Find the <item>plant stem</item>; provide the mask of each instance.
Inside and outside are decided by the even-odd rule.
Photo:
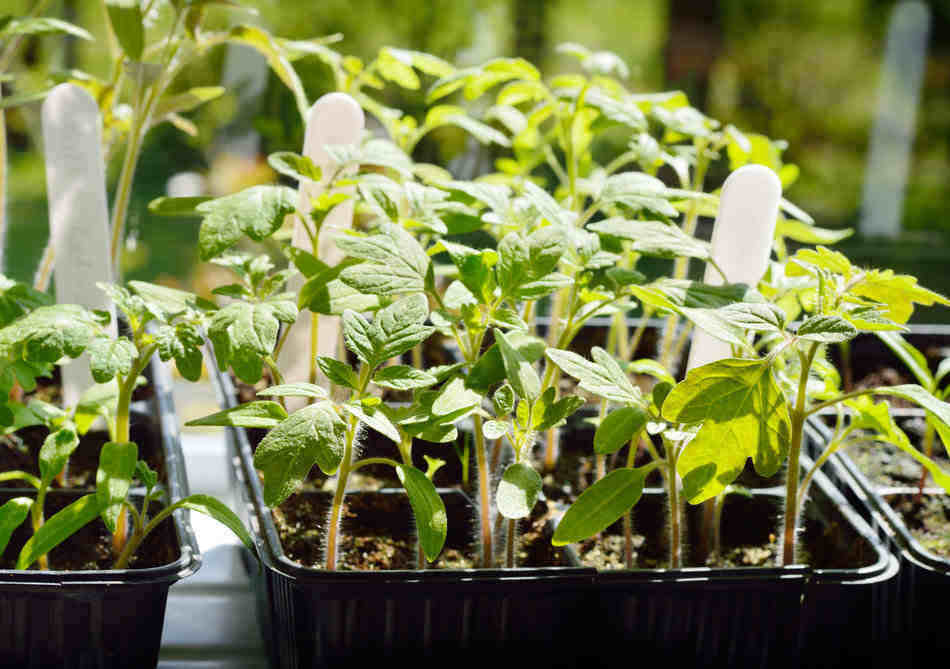
[[[633,557],[634,552],[633,541],[632,508],[625,513],[623,518],[624,540],[624,553],[626,568],[632,570],[634,566]],[[626,467],[633,469],[639,444],[641,440],[641,433],[638,433],[629,441]]]
[[[924,448],[924,453],[928,460],[932,458],[935,433],[935,427],[932,420],[929,417],[926,421],[926,426],[923,440]],[[915,502],[919,502],[922,496],[928,473],[926,468],[922,467],[921,475],[918,484],[918,490],[915,496]]]
[[[798,352],[801,362],[801,370],[796,403],[791,412],[791,441],[788,458],[789,463],[786,481],[786,499],[782,565],[792,565],[795,560],[798,518],[798,487],[800,465],[799,461],[801,449],[804,423],[807,415],[806,406],[806,386],[811,365],[819,345],[813,342],[807,353]]]
[[[710,557],[715,561],[719,561],[722,557],[721,552],[722,548],[721,543],[721,531],[722,515],[726,494],[723,490],[713,501],[712,534],[712,543]]]
[[[343,458],[339,470],[337,484],[330,513],[325,561],[325,569],[332,572],[336,569],[338,534],[339,526],[346,486],[350,471],[355,434],[359,423],[355,417],[349,416]]]
[[[309,381],[313,384],[317,384],[317,357],[319,354],[319,314],[312,312],[310,322],[310,348],[309,371]],[[316,398],[311,398],[311,404]]]
[[[667,478],[670,513],[670,568],[677,569],[681,567],[682,559],[679,494],[676,467],[675,449],[671,443],[667,442],[666,454],[668,474]]]
[[[147,365],[157,347],[157,344],[150,344],[144,347],[139,347],[140,353],[133,364],[129,374],[125,377],[118,376],[117,380],[119,388],[116,413],[115,442],[131,442],[129,412],[131,399],[138,377]],[[124,506],[120,511],[116,521],[116,529],[112,536],[113,555],[120,556],[127,543],[128,537],[127,511]]]
[[[474,416],[474,423],[476,458],[479,490],[480,524],[481,560],[482,568],[491,568],[493,560],[493,545],[491,513],[490,479],[492,472],[487,468],[484,436],[482,432],[483,424],[482,416],[476,412]]]
[[[516,532],[517,519],[508,519],[507,528],[506,557],[506,568],[514,568],[516,565],[515,554]]]
[[[34,536],[39,531],[44,522],[44,515],[45,499],[48,487],[41,484],[37,491],[37,496],[31,508],[32,523]],[[49,566],[47,555],[45,554],[38,558],[37,562],[39,570],[47,570]]]
[[[329,572],[336,569],[338,535],[343,503],[348,477],[352,469],[353,446],[359,422],[355,416],[349,415],[343,457],[339,468],[337,484],[331,509],[328,530],[328,536],[325,560],[325,567]],[[369,365],[364,364],[360,366],[358,388],[355,392],[354,397],[361,397],[365,391],[373,370]]]

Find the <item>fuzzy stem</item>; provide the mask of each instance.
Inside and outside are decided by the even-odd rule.
[[[932,458],[935,434],[935,427],[931,418],[926,419],[926,426],[923,441],[925,455],[928,459]],[[922,467],[921,475],[918,484],[918,490],[915,496],[915,501],[919,502],[923,494],[928,472],[926,468]]]
[[[624,541],[624,553],[626,568],[633,569],[634,565],[633,529],[632,516],[632,509],[625,513],[623,519]],[[639,443],[641,442],[641,433],[638,433],[629,441],[626,467],[632,469],[634,466]]]
[[[119,389],[117,401],[115,431],[115,442],[131,442],[129,412],[132,396],[138,377],[147,365],[158,344],[152,344],[139,349],[141,352],[133,364],[129,374],[125,377],[117,377]],[[116,521],[116,529],[112,536],[112,549],[114,555],[120,556],[128,541],[128,532],[127,513],[124,506],[120,511]]]
[[[350,469],[355,435],[358,424],[357,420],[351,416],[348,421],[343,458],[339,470],[337,483],[330,514],[325,561],[325,570],[332,571],[336,570],[338,533],[345,491]]]
[[[801,363],[801,371],[796,402],[790,413],[791,421],[791,440],[788,457],[789,461],[786,483],[786,499],[782,565],[792,565],[795,559],[798,518],[798,504],[800,459],[804,422],[806,418],[806,388],[810,367],[819,346],[814,342],[807,353],[799,352]]]
[[[507,528],[506,557],[506,568],[513,568],[516,566],[515,551],[516,533],[517,519],[508,519]]]
[[[722,556],[721,552],[722,548],[721,543],[721,529],[722,515],[725,498],[725,491],[717,495],[713,502],[712,533],[712,543],[710,556],[714,561],[719,561]]]
[[[681,568],[682,558],[679,493],[676,470],[676,460],[673,445],[668,443],[666,448],[668,475],[668,493],[670,513],[670,568],[675,569]]]
[[[319,354],[319,314],[312,312],[310,322],[310,347],[309,370],[309,380],[311,384],[317,384],[317,357]],[[311,403],[316,399],[311,398]]]
[[[493,560],[493,545],[491,514],[490,480],[492,472],[487,467],[484,436],[482,432],[483,424],[482,416],[476,412],[474,419],[475,447],[479,489],[480,525],[481,563],[483,568],[491,568]]]
[[[44,513],[45,499],[48,487],[41,484],[38,489],[36,498],[31,508],[32,524],[34,536],[38,532],[44,523]],[[40,570],[47,570],[49,566],[47,555],[45,554],[38,558],[37,565]]]

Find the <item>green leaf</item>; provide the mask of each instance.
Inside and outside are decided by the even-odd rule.
[[[220,86],[209,86],[205,87],[195,87],[179,94],[163,97],[157,104],[153,113],[153,118],[160,119],[169,114],[175,114],[190,111],[204,103],[219,97],[225,92],[225,88]]]
[[[133,343],[126,338],[113,339],[106,337],[99,337],[92,340],[88,348],[90,359],[90,370],[94,380],[98,383],[104,383],[119,375],[128,375],[131,371],[133,363],[138,353]]]
[[[784,237],[803,244],[834,244],[854,235],[854,230],[850,228],[836,229],[828,229],[810,225],[801,221],[779,217],[775,233],[776,237]]]
[[[542,480],[539,474],[529,465],[522,463],[514,463],[505,470],[499,483],[496,496],[498,511],[504,517],[510,519],[523,518],[529,516],[538,499],[538,495],[542,488]]]
[[[920,384],[926,388],[934,388],[936,382],[934,376],[931,372],[927,361],[922,352],[907,341],[898,332],[877,332],[876,334],[907,367],[913,374]]]
[[[357,404],[347,403],[340,405],[343,410],[357,418],[360,422],[364,423],[389,439],[398,444],[401,440],[400,432],[381,408],[377,407],[361,406]]]
[[[138,460],[138,446],[131,442],[110,442],[103,445],[100,454],[96,480],[98,502],[101,516],[110,533],[116,532],[116,524],[129,490]]]
[[[541,392],[541,380],[531,364],[516,349],[501,330],[495,329],[494,336],[500,350],[507,378],[515,392],[519,397],[530,402],[537,400]]]
[[[143,460],[137,460],[135,467],[135,477],[139,479],[147,491],[151,491],[156,485],[158,481],[158,473],[150,468],[147,462]]]
[[[585,404],[585,400],[579,396],[573,395],[569,395],[559,399],[555,402],[546,404],[540,421],[537,425],[535,429],[540,430],[545,430],[556,427],[564,423],[564,421],[576,411]]]
[[[195,196],[193,197],[161,197],[151,200],[148,205],[149,212],[157,216],[180,217],[198,217],[201,215],[197,208],[201,204],[213,199],[207,196]]]
[[[446,416],[481,405],[481,397],[479,393],[466,389],[463,380],[457,377],[453,379],[443,388],[432,404],[431,409],[434,416]]]
[[[144,48],[144,42],[145,38],[144,31],[143,17],[138,0],[106,0],[106,9],[112,29],[124,53],[133,60],[141,60]]]
[[[639,500],[642,495],[645,478],[653,466],[648,466],[637,469],[626,468],[614,470],[585,490],[571,506],[558,523],[551,543],[557,547],[584,540],[604,530],[630,510]]]
[[[799,328],[796,334],[799,338],[820,343],[838,343],[850,340],[859,334],[857,330],[850,322],[839,316],[827,315],[814,315],[805,320]]]
[[[625,445],[645,427],[648,416],[641,407],[620,407],[609,413],[603,420],[596,430],[594,437],[594,451],[599,454],[607,454],[615,452]]]
[[[381,368],[373,378],[373,382],[380,386],[396,390],[409,390],[419,388],[425,388],[436,384],[438,379],[427,372],[403,365],[393,365]]]
[[[0,507],[0,555],[5,551],[13,532],[20,526],[29,514],[32,507],[33,502],[32,498],[18,497],[9,500]]]
[[[416,239],[398,225],[385,223],[377,227],[377,233],[366,237],[338,235],[335,241],[339,247],[351,257],[363,259],[369,262],[345,268],[340,275],[340,280],[358,291],[378,295],[388,295],[425,292],[425,280],[431,262],[429,257]]]
[[[505,416],[513,411],[515,404],[515,395],[514,390],[509,383],[505,383],[498,388],[492,397],[493,407],[497,416]]]
[[[348,364],[325,356],[317,356],[317,364],[330,381],[339,386],[350,388],[354,390],[358,388],[359,381],[356,373]]]
[[[349,310],[343,312],[342,320],[344,341],[347,348],[352,352],[363,362],[371,366],[376,366],[375,349],[370,332],[372,326],[364,320],[362,316]]]
[[[683,479],[684,495],[695,504],[717,495],[740,474],[747,459],[751,457],[757,473],[766,477],[776,474],[787,455],[791,437],[791,424],[785,397],[772,376],[768,361],[741,359],[725,359],[690,370],[685,380],[675,386],[663,402],[662,415],[669,422],[688,424],[703,422],[701,428],[685,446],[678,460],[677,469]]]
[[[785,313],[781,308],[769,303],[743,303],[729,304],[717,311],[730,323],[743,329],[755,332],[782,332],[785,327]]]
[[[391,49],[384,47],[380,52],[376,61],[377,70],[382,77],[397,84],[402,87],[411,90],[417,90],[420,86],[419,78],[413,70],[410,64],[405,63]]]
[[[255,428],[274,428],[289,416],[279,403],[267,400],[249,402],[208,416],[188,421],[185,426],[217,426]]]
[[[596,346],[590,351],[595,361],[590,361],[573,352],[556,349],[547,349],[546,356],[564,372],[578,380],[581,389],[606,399],[628,405],[642,403],[642,394],[639,389],[632,385],[620,366],[606,351]]]
[[[3,97],[0,101],[0,111],[45,99],[52,89],[50,88],[20,93],[15,95]]]
[[[15,568],[19,570],[25,570],[37,560],[68,538],[99,515],[99,502],[95,493],[84,496],[61,510],[49,518],[31,538],[27,541],[20,553]]]
[[[501,438],[508,433],[508,425],[506,422],[494,420],[488,420],[483,423],[482,430],[485,437],[492,440]]]
[[[252,553],[257,554],[254,542],[238,516],[222,502],[211,496],[202,494],[193,494],[176,502],[172,507],[186,509],[204,514],[220,522],[233,532]]]
[[[606,178],[598,199],[605,205],[614,204],[621,204],[635,211],[649,210],[671,218],[677,217],[677,212],[669,201],[666,186],[659,179],[640,172],[623,172]]]
[[[84,434],[89,430],[96,419],[101,416],[106,417],[116,412],[118,396],[118,383],[113,380],[105,384],[96,384],[83,392],[75,409],[73,417],[77,431],[80,435]]]
[[[298,305],[301,309],[306,308],[315,313],[331,315],[340,315],[347,310],[358,312],[374,310],[379,306],[379,298],[375,295],[366,295],[344,283],[338,278],[340,273],[347,267],[355,263],[348,261],[344,261],[333,267],[328,267],[310,276],[301,289],[298,298]]]
[[[328,397],[327,391],[321,386],[314,384],[301,382],[291,383],[276,385],[257,391],[257,396],[292,396],[325,399]]]
[[[420,544],[428,561],[434,561],[443,548],[447,533],[447,515],[445,507],[432,482],[423,472],[409,465],[398,465],[396,469],[397,475],[407,492],[415,519]]]
[[[645,255],[670,258],[688,257],[706,260],[710,258],[711,250],[709,243],[697,239],[684,233],[678,226],[657,221],[637,221],[618,218],[612,218],[587,225],[588,229],[603,234],[631,241],[631,250]]]
[[[499,345],[495,343],[485,351],[472,367],[465,381],[466,387],[486,394],[490,388],[505,379],[505,369]],[[532,363],[540,359],[544,352],[546,345],[544,341],[536,337],[520,332],[509,332],[506,336],[509,342],[519,353],[523,358]]]
[[[47,487],[58,474],[62,471],[71,455],[79,445],[79,438],[75,429],[71,426],[65,426],[51,433],[45,439],[38,456],[40,473],[43,487]]]
[[[428,301],[425,295],[417,293],[402,298],[377,312],[374,321],[367,331],[373,348],[373,365],[378,364],[385,360],[400,355],[426,340],[434,332],[435,327],[423,325],[429,314]]]
[[[52,17],[34,17],[9,20],[10,17],[0,17],[0,40],[15,35],[39,35],[53,33],[63,33],[87,40],[94,40],[93,36],[84,29],[71,23]],[[2,18],[9,19],[6,23],[2,23]]]
[[[942,470],[939,465],[912,446],[905,432],[898,427],[890,413],[890,409],[886,401],[874,404],[869,396],[861,396],[844,402],[858,413],[853,420],[853,426],[858,429],[868,429],[877,433],[875,437],[893,444],[919,462],[933,477],[935,482],[950,493],[950,474]],[[920,395],[916,391],[912,395]]]
[[[935,304],[950,305],[950,301],[945,296],[918,285],[916,278],[908,275],[899,275],[890,270],[870,270],[864,274],[862,280],[855,282],[850,291],[851,294],[871,299],[886,305],[886,310],[883,315],[899,323],[906,323],[912,314],[916,303],[928,306]]]
[[[309,105],[303,85],[297,73],[281,47],[267,31],[254,26],[242,25],[231,28],[227,36],[228,41],[234,42],[252,47],[265,57],[271,69],[293,94],[301,118],[306,119],[309,111]]]
[[[268,164],[279,173],[293,178],[302,183],[319,183],[322,177],[321,169],[307,156],[285,151],[268,155]]]
[[[41,306],[0,330],[0,354],[11,353],[13,358],[20,358],[32,363],[54,363],[64,356],[72,358],[78,357],[101,330],[98,320],[92,312],[77,305],[60,304],[48,306]]]
[[[183,322],[175,325],[163,325],[156,329],[154,334],[158,349],[159,356],[162,361],[175,360],[177,369],[186,380],[196,381],[201,377],[203,360],[202,349],[204,342],[198,330],[190,323]]]
[[[296,193],[293,189],[282,186],[261,185],[249,188],[234,194],[197,204],[196,210],[204,217],[199,232],[199,252],[202,260],[210,260],[235,244],[245,235],[256,241],[261,241],[278,230],[283,223],[285,217],[295,211]]]
[[[333,474],[342,462],[345,440],[346,425],[328,401],[308,405],[292,414],[269,432],[260,443],[254,455],[254,466],[263,472],[264,478],[263,498],[267,506],[277,506],[293,493],[306,478],[315,463],[326,474]]]

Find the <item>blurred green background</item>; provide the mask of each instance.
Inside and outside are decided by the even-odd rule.
[[[240,22],[254,22],[283,37],[302,39],[335,33],[344,35],[334,49],[369,60],[385,45],[428,51],[463,67],[497,56],[524,56],[548,73],[576,67],[554,49],[565,40],[618,53],[632,67],[628,86],[635,91],[685,90],[694,106],[722,121],[790,143],[784,160],[800,165],[802,175],[786,195],[826,228],[859,227],[863,187],[889,19],[897,3],[891,0],[365,0],[358,2],[344,0],[247,0],[244,4],[258,9],[257,16],[216,8],[212,19],[221,27]],[[239,83],[242,64],[223,47],[182,75],[181,87],[217,84],[226,69],[232,78],[228,94],[190,115],[199,132],[192,138],[165,124],[150,132],[137,173],[128,229],[131,236],[124,262],[127,278],[157,280],[201,290],[206,279],[193,249],[198,223],[150,217],[145,204],[166,192],[167,179],[178,171],[195,171],[206,176],[211,193],[227,193],[254,181],[272,179],[264,160],[271,151],[300,149],[302,129],[291,94],[271,73],[258,94]],[[855,236],[840,245],[859,262],[916,274],[923,284],[950,294],[950,274],[943,269],[950,239],[950,220],[943,214],[950,202],[950,1],[931,0],[924,80],[916,111],[916,128],[898,238],[884,240]],[[8,209],[11,226],[6,255],[6,272],[16,279],[31,279],[48,233],[38,102],[7,113],[10,166]],[[106,55],[101,43],[54,37],[31,38],[14,69],[43,75],[72,67],[105,75]],[[454,166],[491,165],[490,155],[460,134],[433,134],[420,145],[415,158]],[[103,35],[103,3],[90,0],[55,1],[46,14],[70,19],[98,36]],[[311,102],[332,87],[329,70],[315,58],[296,63]],[[423,93],[392,101],[410,111],[423,108]],[[32,3],[22,0],[2,0],[15,16]],[[950,320],[949,310],[925,310],[924,320]],[[706,189],[714,188],[725,174],[712,174]],[[118,159],[108,173],[115,179]]]

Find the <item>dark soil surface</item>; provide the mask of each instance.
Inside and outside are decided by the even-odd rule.
[[[684,541],[684,566],[738,567],[777,566],[780,555],[779,537],[781,533],[782,497],[772,494],[747,496],[735,494],[726,498],[722,518],[721,557],[701,558],[703,539],[701,529],[702,507],[687,505]],[[872,564],[874,557],[873,548],[848,527],[842,516],[819,496],[819,500],[810,499],[804,513],[804,530],[800,544],[800,561],[819,568],[851,568]],[[665,493],[646,492],[633,511],[634,567],[642,569],[669,568],[668,510]],[[604,570],[625,569],[622,520],[615,523],[599,536],[581,542],[577,546],[582,564]]]
[[[340,543],[338,570],[417,569],[417,560],[414,521],[407,497],[399,492],[363,492],[346,495]],[[297,493],[272,512],[285,553],[288,558],[307,567],[322,568],[325,548],[325,534],[332,498],[329,494],[311,493]],[[450,492],[443,495],[448,515],[448,534],[445,547],[438,559],[426,568],[445,569],[474,569],[477,552],[474,528],[474,511],[464,495]],[[568,563],[563,551],[550,545],[550,531],[545,527],[547,506],[539,502],[532,517],[521,521],[518,548],[518,567],[563,566]]]
[[[111,569],[115,559],[111,549],[111,536],[101,519],[97,517],[49,553],[49,568],[66,571]],[[156,567],[171,563],[179,558],[180,552],[172,518],[167,518],[152,532],[148,535],[129,563],[131,568],[145,568]],[[12,569],[23,546],[33,533],[29,518],[12,535],[10,542],[0,558],[0,569]],[[52,493],[48,496],[45,510],[47,519],[61,509],[78,499],[77,495]],[[153,515],[161,507],[153,505]],[[10,495],[0,497],[4,503]]]
[[[0,436],[0,471],[22,470],[39,477],[38,455],[48,431],[45,427],[35,426],[19,430],[16,434]],[[81,437],[79,445],[70,457],[65,483],[54,480],[53,487],[91,489],[96,486],[96,475],[101,447],[109,440],[107,432],[92,431]],[[151,419],[141,414],[132,414],[131,439],[139,446],[139,458],[147,461],[150,467],[159,474],[159,481],[167,481],[165,465],[158,431]],[[0,482],[0,489],[23,488],[28,487],[23,481]]]
[[[950,495],[924,495],[918,500],[914,494],[885,495],[885,498],[892,507],[901,514],[911,535],[927,550],[941,557],[950,559]]]

